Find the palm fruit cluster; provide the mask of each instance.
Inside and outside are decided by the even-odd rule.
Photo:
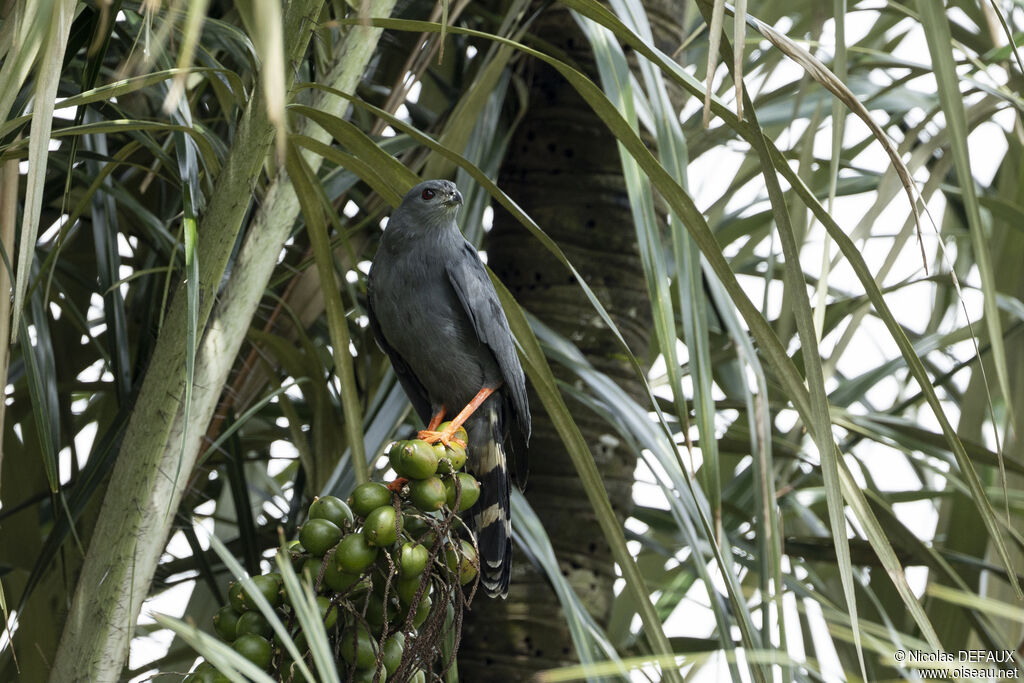
[[[480,563],[473,538],[457,516],[477,502],[481,488],[473,476],[461,471],[466,461],[466,432],[460,428],[450,446],[417,440],[394,442],[388,452],[390,465],[399,476],[390,486],[374,481],[357,486],[346,503],[332,495],[315,499],[308,509],[308,519],[287,549],[293,567],[313,589],[343,681],[418,683],[440,679],[453,659],[437,662],[444,636],[453,636],[457,644],[463,607],[471,600]],[[228,602],[213,618],[215,632],[238,652],[283,683],[300,683],[307,680],[273,634],[273,629],[240,582],[232,582],[228,591]],[[316,670],[279,573],[251,577],[287,628],[311,672]],[[228,680],[205,661],[185,681],[195,683],[217,683]]]

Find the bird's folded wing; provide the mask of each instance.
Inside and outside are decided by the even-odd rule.
[[[514,342],[506,317],[485,268],[476,251],[469,242],[464,242],[462,249],[452,255],[447,265],[449,279],[476,332],[478,339],[490,348],[499,366],[507,390],[512,400],[513,408],[522,431],[528,441],[531,429],[530,414],[527,400],[524,375],[516,353]]]
[[[367,301],[367,313],[371,330],[378,345],[388,357],[395,372],[406,394],[417,413],[425,424],[429,422],[432,416],[432,408],[426,390],[398,352],[389,344],[385,338],[369,301]]]

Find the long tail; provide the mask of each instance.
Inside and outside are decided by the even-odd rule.
[[[474,419],[467,421],[469,466],[472,472],[480,482],[481,492],[479,500],[470,510],[470,523],[476,535],[481,557],[481,582],[486,593],[491,597],[506,597],[510,581],[512,550],[509,479],[505,449],[503,444],[504,432],[501,422],[499,401],[488,400],[474,415]]]

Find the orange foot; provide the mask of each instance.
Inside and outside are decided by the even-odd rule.
[[[455,433],[461,428],[463,424],[474,412],[498,387],[490,388],[485,386],[476,395],[449,424],[444,431],[435,431],[443,416],[443,410],[432,420],[427,429],[419,432],[417,438],[430,443],[435,443],[439,441],[446,446],[454,442],[465,449],[466,445],[461,439],[454,438]]]
[[[422,430],[417,433],[417,438],[431,444],[440,442],[446,446],[454,443],[465,449],[466,443],[461,439],[453,437],[458,428],[452,430],[450,426],[443,431]]]
[[[445,446],[454,441],[464,448],[465,446],[461,439],[454,439],[452,438],[457,429],[452,429],[449,433],[436,430],[445,417],[446,410],[443,405],[439,412],[433,416],[425,430],[420,430],[417,435],[417,438],[431,444],[441,441]]]

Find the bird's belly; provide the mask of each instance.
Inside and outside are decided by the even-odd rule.
[[[484,386],[495,387],[501,380],[500,371],[490,349],[479,341],[472,324],[444,274],[444,279],[428,283],[421,279],[397,282],[401,288],[390,296],[381,296],[375,306],[382,333],[427,391],[433,409],[444,405],[449,413],[459,411]],[[429,296],[418,293],[430,292]]]

